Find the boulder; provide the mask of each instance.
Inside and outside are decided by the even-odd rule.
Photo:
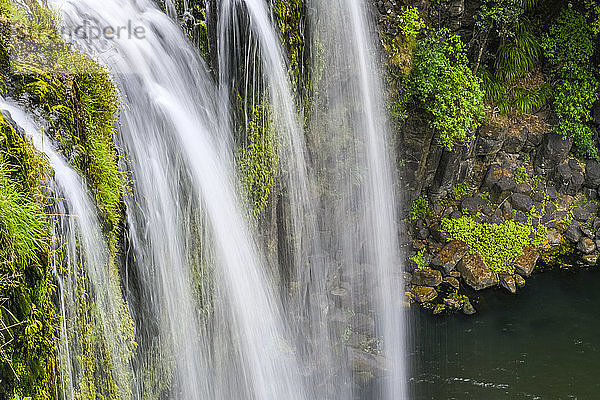
[[[431,287],[427,286],[414,286],[411,290],[412,296],[414,300],[419,303],[423,303],[426,302],[431,301],[437,297],[437,293],[435,289]]]
[[[517,286],[517,287],[521,287],[525,286],[526,281],[525,280],[520,274],[516,274],[512,277],[514,277],[515,282]]]
[[[534,268],[539,257],[539,254],[537,250],[527,245],[523,250],[522,254],[513,262],[515,268],[515,272],[523,276],[528,277],[532,272]]]
[[[507,134],[502,148],[503,152],[516,154],[521,151],[527,139],[527,135],[528,131],[527,129],[515,130],[517,129],[510,129]]]
[[[446,276],[448,277],[443,278],[443,282],[447,284],[456,289],[458,289],[460,288],[460,284],[457,278],[450,276]]]
[[[514,278],[511,274],[503,273],[505,274],[500,274],[499,278],[500,282],[500,285],[508,291],[513,294],[516,293],[516,283]]]
[[[596,250],[596,246],[594,241],[588,237],[583,237],[585,238],[580,239],[578,243],[577,244],[577,250],[585,254],[589,254],[595,251]]]
[[[462,312],[467,315],[472,315],[476,313],[476,311],[474,307],[472,305],[469,299],[465,299],[464,302],[462,309]]]
[[[446,309],[446,306],[443,304],[437,304],[434,308],[433,313],[434,315],[438,315],[443,313]]]
[[[581,231],[583,235],[593,239],[595,235],[590,228],[584,225],[581,225],[580,227],[580,231]]]
[[[571,211],[574,219],[578,221],[584,222],[591,218],[592,214],[589,210],[583,207],[574,207]]]
[[[515,190],[516,193],[521,193],[527,195],[531,193],[531,186],[527,183],[521,183],[516,185]]]
[[[448,274],[455,269],[456,265],[464,256],[469,250],[469,246],[465,242],[458,240],[453,240],[443,247],[435,256],[431,264],[435,267],[441,268]]]
[[[581,238],[582,234],[580,228],[580,224],[576,221],[572,221],[568,228],[567,229],[564,233],[564,237],[568,240],[573,243],[577,243]]]
[[[533,202],[530,196],[522,193],[513,193],[510,200],[511,204],[514,209],[519,210],[525,213],[528,213],[533,205]]]
[[[464,198],[461,202],[461,210],[467,210],[469,214],[476,214],[482,206],[486,204],[486,202],[481,196],[478,195],[474,196],[468,196]]]
[[[600,185],[600,162],[596,160],[589,160],[586,165],[586,169],[584,179],[584,186],[594,189],[598,188]]]
[[[443,299],[443,303],[449,308],[455,310],[461,309],[463,306],[465,302],[465,296],[451,295]]]
[[[428,268],[424,268],[422,269],[418,269],[413,272],[412,280],[411,280],[414,285],[423,286],[429,286],[434,287],[439,285],[442,281],[442,275],[440,271]]]
[[[552,133],[548,133],[543,136],[540,147],[534,160],[534,170],[536,174],[545,176],[549,173],[566,158],[570,151],[572,144],[571,139],[565,138],[560,135]]]
[[[457,264],[456,269],[460,272],[462,277],[469,286],[476,290],[484,289],[498,284],[498,279],[497,274],[490,270],[479,253],[475,253],[466,256]]]

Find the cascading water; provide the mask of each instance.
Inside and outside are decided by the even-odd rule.
[[[347,289],[350,311],[367,319],[375,318],[375,333],[382,338],[381,351],[388,361],[389,375],[380,396],[387,399],[405,399],[403,319],[400,298],[402,291],[395,195],[395,181],[389,147],[391,140],[386,123],[377,69],[373,59],[374,51],[366,3],[353,0],[312,0],[313,12],[310,18],[315,42],[322,50],[322,54],[315,54],[313,63],[324,66],[319,78],[314,82],[316,93],[310,131],[312,146],[321,193],[325,193],[320,210],[325,246],[334,264],[341,265],[340,283],[342,291]]]
[[[85,182],[67,163],[33,120],[19,107],[0,100],[0,109],[5,112],[24,130],[38,151],[46,156],[53,173],[49,188],[54,201],[50,222],[57,247],[54,252],[54,274],[59,283],[59,298],[61,323],[57,345],[61,367],[59,388],[64,399],[73,400],[89,394],[88,390],[98,390],[106,395],[111,393],[121,400],[131,400],[131,384],[133,376],[130,361],[133,349],[133,327],[122,295],[117,271],[109,256],[109,251],[102,232],[97,210],[89,194]],[[84,364],[86,353],[90,352],[89,346],[105,346],[104,354],[96,354],[108,359],[95,359],[97,374],[107,376],[114,381],[115,387],[100,387],[93,370]],[[86,304],[85,296],[91,296],[91,304]]]
[[[83,181],[51,146],[42,146],[40,130],[15,108],[5,104],[48,156],[55,171],[56,191],[71,201],[56,204],[55,235],[67,241],[66,264],[69,271],[85,265],[90,287],[80,287],[76,274],[60,281],[62,329],[59,343],[63,399],[74,399],[94,376],[77,362],[85,332],[77,331],[78,296],[87,291],[95,296],[93,315],[102,331],[106,355],[104,374],[114,379],[118,399],[347,399],[360,396],[353,388],[353,362],[376,360],[382,350],[391,369],[379,399],[405,399],[403,361],[403,331],[400,302],[401,284],[391,157],[385,143],[389,143],[364,4],[354,0],[312,0],[310,19],[315,49],[313,62],[323,67],[313,85],[317,89],[306,134],[300,121],[304,118],[295,103],[283,51],[264,0],[223,0],[219,3],[218,84],[175,23],[148,0],[51,0],[70,32],[85,24],[102,28],[134,27],[142,36],[77,38],[77,44],[107,66],[118,86],[124,103],[118,140],[126,158],[122,166],[132,177],[131,195],[127,199],[127,236],[125,289],[136,327],[137,353],[131,364],[127,356],[133,344],[127,341],[128,315],[96,212]],[[279,239],[291,245],[292,257],[278,260],[290,273],[281,300],[273,288],[275,269],[266,266],[241,206],[233,159],[235,121],[232,95],[241,75],[245,81],[244,101],[254,106],[266,98],[269,129],[277,136],[286,208],[278,223],[291,226]],[[174,17],[174,2],[166,2],[170,17]],[[360,338],[379,338],[364,345]],[[80,218],[59,217],[74,214]]]
[[[214,87],[204,65],[173,22],[148,1],[60,1],[51,2],[63,16],[66,26],[73,29],[85,20],[102,27],[128,26],[128,21],[144,29],[145,37],[139,40],[90,41],[80,40],[79,44],[106,64],[115,78],[127,105],[121,116],[120,142],[129,160],[133,183],[133,197],[127,201],[129,230],[131,241],[131,290],[142,302],[132,301],[132,308],[143,336],[139,336],[141,359],[136,369],[138,397],[143,398],[154,392],[163,396],[160,385],[173,373],[169,398],[194,399],[259,399],[306,399],[295,358],[286,345],[286,331],[269,278],[245,222],[245,217],[237,204],[236,187],[228,142],[230,125],[218,110],[223,105],[214,100]]]

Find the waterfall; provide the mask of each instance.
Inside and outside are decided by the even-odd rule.
[[[215,95],[216,90],[205,66],[173,21],[148,1],[56,1],[50,2],[62,15],[66,26],[72,29],[86,21],[101,27],[121,27],[131,23],[144,29],[144,37],[109,41],[78,40],[79,45],[106,65],[116,81],[126,106],[121,114],[120,145],[129,159],[124,167],[130,171],[133,183],[133,196],[127,200],[130,247],[131,292],[141,301],[131,300],[133,316],[139,325],[140,356],[136,371],[138,397],[161,391],[159,385],[173,373],[169,398],[187,399],[282,399],[306,399],[295,357],[288,344],[288,336],[270,279],[246,221],[246,214],[240,209],[229,141],[231,125],[219,110],[224,106]]]
[[[355,313],[375,320],[375,334],[381,339],[380,346],[389,366],[389,374],[380,397],[387,399],[405,399],[403,320],[400,297],[403,290],[397,225],[394,170],[390,147],[393,142],[386,121],[383,104],[383,91],[374,57],[376,53],[366,2],[351,0],[312,0],[313,11],[310,17],[314,38],[314,46],[320,46],[322,53],[313,53],[313,64],[324,66],[319,79],[315,79],[316,94],[312,114],[310,133],[319,183],[327,194],[322,200],[321,231],[328,231],[325,235],[326,248],[334,264],[340,265],[341,294],[347,291],[346,305]]]
[[[78,399],[86,381],[96,378],[77,361],[84,349],[78,298],[88,290],[94,299],[90,313],[97,322],[106,358],[97,364],[107,368],[97,373],[112,378],[118,399],[209,399],[290,400],[366,398],[354,382],[362,380],[360,363],[387,367],[386,378],[374,380],[374,398],[405,399],[401,266],[396,211],[397,197],[390,134],[383,109],[382,90],[374,58],[376,52],[365,2],[354,0],[308,0],[312,53],[314,95],[306,121],[300,102],[294,95],[284,53],[266,0],[221,0],[218,9],[218,69],[213,76],[177,24],[175,1],[166,0],[167,16],[151,0],[49,0],[62,18],[66,33],[87,25],[119,33],[121,27],[139,33],[115,37],[70,37],[78,47],[105,65],[117,85],[123,104],[116,140],[124,156],[120,168],[131,177],[128,196],[121,282],[101,232],[100,221],[83,179],[73,171],[36,124],[14,105],[2,104],[48,157],[55,176],[51,192],[69,201],[57,201],[52,222],[55,238],[66,242],[65,258],[56,260],[55,274],[59,285],[61,327],[58,342],[62,399]],[[277,269],[251,223],[235,163],[236,133],[240,128],[239,111],[247,115],[265,101],[262,117],[276,141],[281,194],[277,202],[278,246],[292,249],[288,257],[280,257]],[[85,267],[88,284],[81,288],[76,272]],[[243,93],[241,110],[236,107],[239,93]],[[134,326],[137,349],[130,338]]]
[[[122,295],[117,271],[110,261],[108,248],[102,233],[98,213],[83,179],[71,168],[34,121],[19,107],[0,99],[0,108],[4,114],[8,112],[17,125],[23,129],[39,152],[45,155],[53,172],[49,187],[54,203],[50,214],[55,243],[54,275],[59,282],[59,298],[61,323],[57,346],[62,367],[60,388],[64,399],[74,400],[85,391],[90,379],[95,385],[94,376],[85,375],[89,372],[84,365],[86,346],[97,344],[106,347],[107,363],[97,360],[96,368],[103,368],[98,373],[114,380],[115,388],[105,388],[114,391],[119,400],[131,399],[131,382],[133,374],[129,361],[133,350],[133,328]],[[86,311],[85,296],[91,296],[90,311]],[[90,344],[88,334],[97,342]]]

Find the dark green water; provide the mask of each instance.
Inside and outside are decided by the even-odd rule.
[[[506,399],[600,399],[600,268],[570,271],[559,270],[546,272],[532,276],[518,295],[511,295],[501,290],[492,290],[483,294],[477,307],[479,313],[470,317],[459,315],[436,317],[420,311],[413,312],[413,335],[410,355],[411,373],[410,385],[411,399],[456,399],[483,400]]]

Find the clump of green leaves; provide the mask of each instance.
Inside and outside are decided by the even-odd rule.
[[[415,7],[408,6],[403,8],[402,12],[398,15],[399,28],[402,35],[407,40],[414,40],[417,36],[420,31],[426,27],[426,25],[422,18],[420,17],[418,9]]]
[[[415,61],[410,80],[411,90],[414,95],[414,99],[431,115],[430,122],[431,127],[440,131],[440,141],[447,149],[452,150],[455,144],[465,143],[472,135],[481,122],[484,116],[483,95],[480,85],[480,81],[470,70],[464,47],[460,37],[450,34],[448,30],[442,29],[417,42],[415,53]]]
[[[428,265],[427,261],[426,261],[424,253],[425,253],[425,249],[424,248],[420,250],[414,255],[408,259],[412,260],[416,265],[416,270],[420,270],[425,269]]]
[[[421,195],[416,199],[412,202],[410,211],[411,219],[414,220],[427,216],[429,212],[429,203],[425,195]]]
[[[508,220],[500,224],[481,223],[475,221],[469,216],[464,216],[458,219],[443,218],[441,222],[442,229],[455,240],[461,240],[469,244],[469,254],[479,253],[492,271],[498,272],[502,271],[513,272],[514,268],[511,264],[522,252],[524,247],[531,245],[538,246],[547,238],[547,228],[540,223],[535,230],[530,223],[525,224]]]
[[[453,190],[454,196],[457,200],[466,195],[471,194],[472,190],[467,182],[463,182],[463,183],[456,185]]]
[[[564,8],[559,16],[550,27],[548,34],[544,36],[542,43],[545,56],[550,64],[554,67],[553,75],[556,82],[554,92],[554,109],[559,118],[559,122],[554,131],[564,137],[572,137],[575,145],[575,152],[578,156],[598,159],[598,153],[593,138],[593,132],[587,123],[591,120],[591,108],[596,100],[599,84],[594,75],[594,69],[590,61],[594,51],[592,36],[592,32],[584,16],[574,9]]]

